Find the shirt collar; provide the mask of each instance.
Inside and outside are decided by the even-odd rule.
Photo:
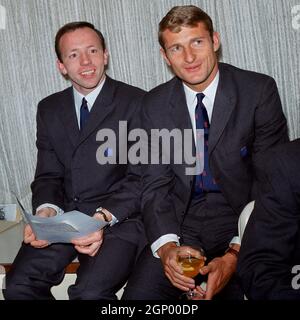
[[[104,78],[104,80],[91,92],[87,95],[85,96],[76,90],[75,87],[73,87],[74,99],[76,110],[80,110],[81,105],[82,103],[82,99],[84,98],[86,99],[88,103],[88,108],[90,112],[98,96],[104,85],[106,78]]]
[[[220,76],[219,71],[218,71],[215,77],[208,87],[203,91],[203,93],[211,102],[213,106],[214,102],[218,85],[219,83],[219,78]],[[197,92],[193,90],[184,83],[183,82],[184,90],[185,94],[188,107],[189,106],[194,105],[197,98],[196,95],[200,92]]]

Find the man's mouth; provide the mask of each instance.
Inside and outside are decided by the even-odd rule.
[[[90,76],[94,74],[95,74],[95,69],[91,70],[86,70],[81,72],[80,74],[83,76]]]
[[[189,72],[193,72],[199,70],[201,65],[195,65],[197,66],[193,66],[185,67],[185,70]]]

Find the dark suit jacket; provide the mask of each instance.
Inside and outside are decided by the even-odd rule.
[[[300,284],[300,169],[300,140],[296,140],[290,143],[279,146],[267,154],[263,179],[259,189],[260,193],[255,203],[255,208],[251,215],[244,234],[238,264],[238,272],[243,284],[247,298],[252,299],[300,299],[300,289],[296,290]],[[293,276],[296,288],[292,288],[292,280]],[[292,272],[293,266],[298,266],[293,274]]]
[[[220,78],[215,100],[209,136],[209,163],[212,173],[228,203],[239,215],[243,207],[252,199],[253,183],[256,171],[260,164],[259,155],[267,149],[277,144],[288,140],[286,123],[275,81],[269,76],[239,69],[229,65],[219,63]],[[143,167],[143,196],[142,203],[144,220],[149,241],[153,242],[163,235],[169,233],[180,234],[180,225],[188,209],[194,177],[185,174],[185,168],[190,165],[175,165],[173,156],[175,150],[171,150],[171,165],[151,165]],[[143,100],[142,124],[145,129],[150,132],[151,128],[164,129],[192,129],[182,82],[176,77],[170,81],[157,87],[148,93]]]
[[[140,101],[145,92],[140,89],[107,77],[104,85],[92,108],[88,122],[82,131],[79,130],[74,104],[73,89],[69,88],[46,98],[39,103],[37,114],[37,139],[38,157],[35,178],[32,184],[33,201],[33,210],[43,203],[52,203],[67,211],[77,209],[89,215],[93,214],[98,206],[106,207],[116,216],[119,221],[111,230],[117,230],[121,235],[123,227],[122,221],[131,222],[126,218],[139,216],[140,210],[140,172],[138,167],[132,167],[127,165],[111,164],[100,165],[96,160],[97,150],[102,143],[96,141],[96,135],[100,129],[112,129],[116,134],[118,142],[119,132],[119,121],[127,121],[128,131],[133,128],[139,127],[139,111]],[[133,219],[132,232],[124,232],[123,236],[129,240],[135,238],[135,230],[141,228],[141,223],[136,224],[137,219]],[[118,155],[118,143],[117,150],[112,151]]]

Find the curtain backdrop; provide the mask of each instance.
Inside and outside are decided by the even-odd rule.
[[[172,76],[159,54],[159,48],[157,38],[157,29],[158,23],[168,10],[175,5],[192,4],[198,5],[211,15],[215,25],[215,29],[220,32],[222,43],[222,61],[230,63],[239,67],[265,73],[275,78],[278,86],[289,127],[291,140],[300,137],[300,96],[299,92],[300,72],[300,0],[207,0],[191,1],[169,0],[0,0],[0,113],[0,203],[14,202],[12,192],[17,194],[30,208],[30,184],[33,178],[36,161],[35,137],[36,131],[35,115],[38,101],[48,95],[61,90],[69,85],[58,73],[55,66],[54,39],[56,31],[64,24],[71,21],[86,20],[91,22],[102,31],[106,38],[110,56],[109,75],[115,78],[148,90],[167,80]]]

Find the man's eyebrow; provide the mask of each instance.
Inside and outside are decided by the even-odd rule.
[[[167,47],[165,48],[168,49],[169,49],[176,46],[181,46],[181,44],[177,43],[175,43]]]
[[[97,46],[95,45],[90,45],[84,48],[86,49],[93,48],[97,48]],[[78,51],[82,48],[73,48],[69,50],[69,52]]]

